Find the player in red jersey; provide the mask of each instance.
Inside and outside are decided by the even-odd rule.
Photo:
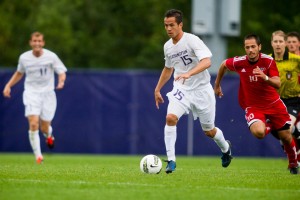
[[[280,87],[280,82],[279,73],[275,62],[272,57],[262,53],[260,53],[261,45],[259,37],[253,33],[244,37],[244,46],[246,55],[238,57],[229,58],[221,63],[215,83],[214,91],[217,96],[222,97],[223,95],[220,83],[226,71],[227,70],[234,71],[239,74],[240,78],[239,99],[239,104],[245,111],[245,117],[251,133],[258,139],[262,139],[269,133],[271,129],[277,131],[279,137],[282,141],[284,145],[284,149],[287,155],[289,162],[288,168],[289,168],[291,174],[298,174],[298,168],[295,144],[289,129],[291,121],[289,115],[285,106],[276,90]]]

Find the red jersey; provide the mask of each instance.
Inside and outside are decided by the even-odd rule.
[[[238,57],[230,58],[226,60],[226,66],[230,71],[234,71],[238,73],[240,77],[239,95],[239,103],[242,108],[245,109],[248,107],[262,108],[266,108],[270,106],[275,102],[280,99],[280,97],[275,88],[270,85],[264,80],[258,77],[253,74],[253,70],[258,66],[266,75],[270,77],[279,76],[279,73],[275,62],[272,57],[260,52],[258,61],[254,62],[249,62],[247,55]]]

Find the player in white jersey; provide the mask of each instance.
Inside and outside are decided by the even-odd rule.
[[[168,163],[166,169],[166,173],[172,173],[176,168],[175,146],[177,135],[177,123],[182,115],[187,114],[191,111],[195,120],[199,118],[202,129],[207,136],[213,139],[222,151],[222,167],[228,167],[232,158],[231,153],[230,142],[224,138],[222,131],[215,126],[215,116],[216,102],[213,88],[210,82],[210,75],[207,69],[211,66],[211,62],[210,58],[212,55],[210,51],[199,37],[189,33],[183,32],[182,12],[178,10],[173,9],[166,12],[164,20],[165,29],[170,39],[164,44],[165,65],[154,92],[157,109],[159,104],[164,102],[160,90],[167,82],[171,77],[174,70],[174,75],[173,90],[167,94],[169,101],[164,131],[166,151],[168,159]]]
[[[29,43],[32,49],[22,54],[19,58],[18,68],[6,85],[3,91],[3,95],[10,98],[11,88],[21,80],[25,73],[26,76],[24,84],[23,101],[25,108],[25,116],[27,117],[29,124],[29,140],[37,162],[39,165],[43,160],[40,144],[39,128],[46,138],[46,142],[49,148],[54,148],[54,138],[52,132],[51,122],[55,114],[57,102],[54,90],[54,85],[55,73],[58,74],[58,83],[56,89],[61,89],[64,87],[64,83],[66,79],[66,73],[67,69],[56,54],[44,48],[45,43],[43,34],[36,32],[32,33]]]

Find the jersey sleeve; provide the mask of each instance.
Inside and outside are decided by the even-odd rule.
[[[54,69],[57,74],[59,74],[63,73],[67,71],[67,68],[66,67],[60,59],[55,53],[54,55]]]
[[[211,58],[212,56],[212,54],[210,50],[209,49],[200,38],[194,35],[192,35],[188,40],[189,45],[194,52],[199,61],[205,58]]]
[[[225,61],[225,65],[228,70],[232,71],[236,71],[234,65],[234,58],[229,58]]]
[[[171,68],[172,67],[171,64],[172,66],[171,60],[167,55],[168,42],[166,42],[164,46],[164,53],[165,67]]]
[[[272,77],[277,76],[279,76],[279,73],[275,60],[272,59],[270,63],[269,72],[268,71],[268,76]]]
[[[22,65],[22,60],[20,55],[17,68],[17,71],[21,73],[25,73],[25,68],[23,64]]]

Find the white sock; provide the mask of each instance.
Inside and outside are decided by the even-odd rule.
[[[29,129],[29,140],[34,154],[37,160],[38,157],[42,157],[40,143],[40,139],[39,132],[38,130],[34,131],[30,131]]]
[[[52,136],[53,129],[51,125],[50,125],[48,129],[48,137]]]
[[[300,120],[299,123],[298,121],[296,125],[295,125],[299,132],[300,132]]]
[[[175,126],[171,126],[165,125],[164,132],[164,136],[166,151],[167,156],[169,161],[171,160],[176,161],[175,152],[175,146],[177,135],[177,127]]]
[[[226,153],[229,149],[229,145],[227,141],[225,139],[223,133],[220,129],[216,127],[217,131],[216,134],[213,139],[219,147],[223,153]]]
[[[43,133],[44,137],[47,138],[51,136],[52,136],[52,130],[53,132],[52,126],[49,126],[48,131],[48,133]]]
[[[291,133],[293,134],[295,132],[296,128],[295,126],[292,126]]]

